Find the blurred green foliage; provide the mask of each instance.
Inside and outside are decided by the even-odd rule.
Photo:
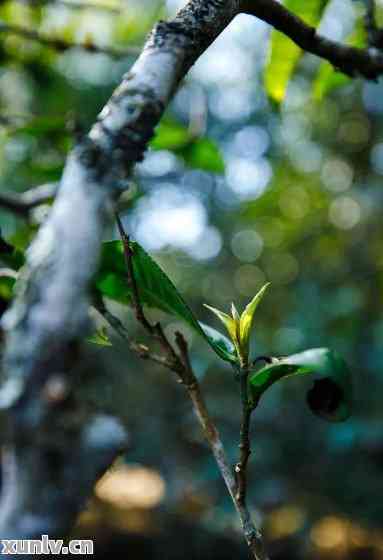
[[[339,516],[361,526],[382,530],[383,456],[382,423],[383,253],[382,249],[383,101],[382,85],[346,80],[312,55],[293,52],[287,71],[271,70],[276,33],[270,43],[267,26],[250,17],[239,17],[201,59],[182,84],[143,162],[137,166],[130,187],[128,211],[122,216],[127,229],[168,275],[198,317],[205,323],[211,320],[202,303],[224,309],[232,301],[242,307],[269,280],[272,284],[272,297],[266,298],[257,314],[254,327],[253,354],[284,355],[300,352],[306,348],[329,347],[344,356],[354,376],[355,402],[353,417],[342,425],[329,425],[315,420],[302,404],[300,379],[274,385],[262,399],[262,407],[255,413],[249,500],[264,513],[290,507],[282,519],[299,519],[292,529],[315,548],[336,527],[339,535],[344,524],[334,522]],[[31,41],[3,34],[0,49],[0,190],[20,192],[40,183],[59,179],[66,156],[74,142],[73,128],[88,129],[134,59],[116,60],[74,49],[60,54]],[[88,350],[106,362],[107,377],[103,396],[92,393],[92,371],[82,389],[91,404],[102,402],[107,410],[123,409],[135,442],[127,460],[154,467],[167,481],[166,504],[175,508],[190,496],[203,496],[207,504],[198,515],[206,524],[221,529],[235,525],[233,511],[182,390],[166,371],[137,360],[117,337],[108,331],[112,346],[98,349],[90,344]],[[174,11],[176,1],[121,0],[119,15],[88,9],[77,11],[55,2],[36,5],[13,0],[0,4],[0,18],[77,42],[90,37],[95,44],[119,47],[142,44],[154,20]],[[237,456],[239,410],[238,387],[229,368],[189,329],[160,311],[149,310],[152,319],[161,319],[169,336],[181,328],[191,346],[193,364],[233,461]],[[320,26],[329,37],[346,40],[359,32],[362,4],[348,0],[328,1]],[[0,209],[2,237],[20,250],[25,248],[50,208],[43,206],[32,211],[30,223]],[[127,307],[111,301],[107,302],[137,340],[146,340]],[[268,99],[273,90],[278,91],[278,107]],[[107,241],[118,239],[112,225],[106,236]],[[2,299],[10,281],[1,279]],[[295,2],[299,14],[309,3]],[[94,318],[98,329],[106,327],[100,317]],[[114,386],[118,386],[121,401],[116,403]],[[270,515],[270,526],[278,527],[277,518]]]

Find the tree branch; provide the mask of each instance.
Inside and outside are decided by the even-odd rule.
[[[17,295],[14,302],[3,318],[2,325],[6,334],[3,371],[4,382],[0,394],[0,405],[7,413],[8,431],[7,442],[13,459],[10,477],[22,472],[26,456],[29,472],[41,473],[23,480],[22,498],[18,486],[10,483],[1,505],[0,534],[3,538],[40,536],[54,526],[64,536],[79,506],[76,496],[89,493],[91,485],[84,485],[84,481],[96,478],[87,474],[88,446],[81,444],[82,436],[90,425],[90,420],[81,417],[81,403],[74,403],[71,417],[77,417],[76,437],[71,440],[69,426],[64,431],[59,419],[65,419],[66,399],[53,405],[46,397],[46,390],[59,375],[65,386],[71,387],[78,382],[77,368],[83,357],[77,343],[89,330],[89,285],[97,269],[100,246],[105,226],[122,189],[127,189],[127,180],[134,164],[140,160],[157,124],[177,87],[191,66],[240,11],[252,13],[285,33],[303,48],[328,60],[345,73],[375,79],[383,70],[383,57],[367,51],[341,45],[318,36],[315,30],[287,11],[274,0],[190,0],[171,22],[158,22],[154,28],[141,54],[100,114],[98,120],[87,135],[69,155],[52,210],[28,252],[26,265],[19,276]],[[76,477],[68,479],[63,475],[66,466],[71,469],[74,447],[76,451]],[[252,542],[251,521],[242,510],[245,533]],[[105,442],[95,450],[94,465],[100,464],[105,448]],[[41,501],[40,497],[44,494],[53,498],[54,509],[49,507],[49,498]],[[63,509],[70,512],[64,524],[62,516]],[[74,442],[71,446],[71,453],[67,453],[68,441]],[[26,527],[25,518],[34,521]],[[41,434],[47,437],[41,446]],[[51,456],[58,458],[58,462],[50,461]],[[60,453],[56,450],[61,441]]]
[[[59,419],[65,416],[64,404],[50,409],[45,396],[47,387],[59,374],[66,387],[78,384],[77,366],[83,362],[83,355],[77,343],[89,330],[89,284],[97,268],[102,235],[112,209],[122,189],[127,188],[127,179],[134,164],[140,160],[153,131],[178,84],[190,67],[239,11],[239,0],[191,0],[171,22],[158,22],[150,36],[142,53],[115,92],[89,133],[69,155],[52,209],[27,253],[27,261],[19,277],[17,295],[11,307],[1,319],[6,338],[3,362],[3,383],[0,392],[0,405],[6,411],[9,430],[7,440],[10,451],[15,459],[11,469],[13,478],[22,471],[25,456],[29,457],[28,472],[42,473],[40,477],[26,478],[22,500],[17,485],[8,484],[9,489],[1,504],[0,535],[4,538],[40,537],[54,526],[64,537],[79,505],[76,495],[89,494],[91,485],[84,487],[88,464],[87,447],[80,445],[81,437],[65,440]],[[60,474],[70,462],[75,448],[77,459],[77,476],[68,480]],[[88,427],[90,421],[80,415],[81,402],[73,405],[72,417],[79,418],[78,435]],[[49,500],[40,501],[41,494],[52,495],[55,509],[48,507]],[[46,445],[40,445],[40,434],[47,434]],[[64,509],[70,512],[64,524],[61,513]],[[34,522],[27,528],[24,523],[25,516]],[[44,478],[50,471],[52,484]],[[49,462],[53,454],[59,461]],[[102,445],[97,452],[104,457]],[[60,441],[62,452],[56,452]],[[66,452],[70,441],[71,453]]]
[[[233,475],[233,471],[227,459],[225,450],[218,431],[213,421],[210,416],[200,387],[198,381],[190,364],[187,344],[183,336],[179,332],[176,335],[176,341],[183,359],[185,370],[182,381],[186,388],[193,405],[194,411],[203,431],[205,437],[210,447],[219,470],[231,497],[240,519],[243,532],[249,548],[253,556],[257,560],[269,560],[265,551],[261,533],[254,525],[249,511]]]
[[[262,537],[252,520],[246,504],[245,493],[246,486],[245,463],[241,464],[242,479],[245,486],[237,486],[233,473],[226,456],[225,450],[217,429],[209,414],[201,389],[190,362],[187,342],[181,333],[176,332],[176,343],[179,350],[179,356],[174,350],[164,333],[160,324],[153,325],[146,319],[141,303],[137,286],[134,275],[132,256],[129,240],[120,221],[117,216],[119,230],[123,243],[128,275],[127,280],[132,291],[132,304],[136,312],[137,319],[149,335],[160,343],[166,355],[162,364],[177,374],[179,382],[185,386],[193,405],[194,411],[202,429],[205,438],[209,445],[217,465],[238,513],[245,538],[249,548],[255,560],[268,560],[265,552]],[[129,347],[132,348],[132,344],[127,335],[126,329],[119,321],[109,315],[110,322],[121,336],[128,341]],[[247,426],[247,450],[251,449],[248,439],[248,424]],[[108,313],[104,306],[103,314],[106,318]],[[133,344],[133,349],[136,350],[137,343]],[[245,397],[247,402],[247,389]],[[150,353],[145,357],[151,357]],[[245,441],[242,437],[241,442]]]
[[[170,361],[167,357],[152,353],[146,345],[137,342],[130,338],[128,331],[120,319],[110,312],[105,305],[101,298],[94,302],[95,308],[105,320],[128,345],[131,351],[135,352],[142,359],[147,359],[164,367],[171,369],[175,367],[174,363]]]
[[[247,480],[247,466],[249,458],[251,454],[250,437],[250,425],[252,410],[249,404],[248,393],[248,371],[247,368],[240,371],[240,390],[242,410],[242,418],[240,432],[240,442],[239,446],[240,452],[240,458],[235,467],[235,474],[236,472],[238,486],[236,498],[242,505],[246,506]]]
[[[277,30],[283,33],[296,43],[301,48],[326,60],[335,66],[340,71],[350,76],[359,76],[375,81],[383,72],[383,56],[379,53],[372,52],[368,50],[349,46],[328,39],[318,34],[315,28],[307,24],[301,19],[275,0],[244,0],[242,4],[244,12],[257,17],[270,24]]]
[[[132,47],[124,49],[117,49],[110,47],[104,47],[93,44],[93,42],[86,42],[80,43],[68,41],[60,38],[56,38],[43,35],[36,31],[17,24],[9,24],[3,21],[0,21],[0,33],[6,33],[17,36],[40,43],[40,44],[60,52],[64,52],[73,48],[84,50],[93,53],[101,53],[117,59],[132,55],[138,55],[141,49],[137,47]]]
[[[0,207],[24,217],[28,217],[31,210],[36,207],[52,200],[56,195],[58,188],[58,183],[48,183],[28,190],[22,193],[0,193]]]

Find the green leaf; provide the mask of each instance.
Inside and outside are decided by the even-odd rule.
[[[215,314],[225,326],[229,334],[231,339],[236,346],[238,346],[238,338],[237,325],[240,324],[236,321],[235,316],[231,317],[227,314],[211,306],[204,304],[204,306]]]
[[[25,257],[22,251],[17,249],[13,249],[13,251],[9,253],[0,253],[0,264],[5,265],[15,270],[19,270],[23,265],[25,261]]]
[[[216,144],[211,139],[204,137],[197,140],[189,144],[181,153],[182,156],[185,162],[189,167],[201,169],[212,173],[221,174],[225,172],[225,165],[221,154]]]
[[[315,79],[313,85],[313,98],[319,102],[331,91],[337,88],[347,84],[351,81],[350,77],[338,71],[327,61],[323,61],[320,65]]]
[[[275,30],[271,32],[270,51],[270,57],[264,73],[265,87],[268,94],[273,100],[279,103],[284,99],[289,81],[303,53],[302,49],[299,47],[284,34]],[[306,23],[315,27],[319,22],[329,0],[285,0],[283,3],[286,8],[301,18]]]
[[[0,231],[0,265],[5,265],[13,269],[18,270],[24,263],[25,258],[22,252],[16,249],[13,245],[8,243],[1,235],[1,228]]]
[[[319,416],[330,421],[342,421],[348,418],[351,412],[352,392],[351,376],[347,364],[337,353],[325,348],[318,348],[309,350],[278,360],[256,372],[250,377],[249,382],[253,400],[256,404],[267,388],[277,381],[286,377],[313,374],[315,378],[313,388],[307,393],[307,402],[313,412]]]
[[[235,363],[237,362],[234,346],[227,337],[215,329],[201,322],[198,323],[204,332],[205,335],[208,339],[211,346],[214,346],[214,349],[218,354],[217,349],[218,347],[220,350],[219,356],[226,361],[229,361]],[[234,355],[235,359],[232,359]]]
[[[168,150],[172,151],[182,158],[187,166],[202,169],[213,173],[222,174],[225,168],[223,159],[219,149],[214,141],[206,137],[192,135],[188,129],[182,125],[169,119],[160,123],[156,130],[156,134],[150,144],[153,149],[160,150]]]
[[[270,283],[267,283],[261,288],[251,301],[246,307],[241,316],[240,321],[240,332],[239,336],[241,347],[245,353],[245,356],[247,356],[248,352],[250,336],[255,312],[258,305],[262,299]]]
[[[5,274],[0,268],[0,299],[7,301],[7,302],[11,300],[13,295],[13,291],[16,280],[14,276],[10,274]]]
[[[160,150],[166,150],[175,151],[183,148],[189,144],[191,140],[190,134],[187,128],[180,124],[170,120],[163,120],[157,127],[155,136],[150,143],[150,145],[153,149]]]
[[[59,132],[62,134],[68,134],[65,128],[66,121],[65,117],[51,115],[46,117],[42,116],[37,117],[29,122],[22,125],[18,126],[14,129],[14,132],[19,133],[26,134],[30,134],[34,136],[42,136],[54,132]]]
[[[105,327],[103,327],[95,332],[94,334],[86,339],[88,342],[101,346],[112,346],[112,344],[110,340],[106,330]]]
[[[161,269],[137,242],[130,242],[132,253],[132,262],[134,274],[137,284],[141,301],[150,307],[154,307],[179,318],[184,321],[196,332],[205,339],[217,354],[224,360],[237,363],[237,358],[233,347],[229,340],[212,329],[200,324],[174,285]],[[125,304],[129,304],[131,300],[131,291],[127,279],[127,272],[122,242],[117,241],[103,243],[100,268],[96,281],[96,288],[105,296]]]
[[[2,238],[1,233],[1,228],[0,231],[0,255],[4,255],[11,254],[13,253],[14,247],[8,243],[5,239]]]

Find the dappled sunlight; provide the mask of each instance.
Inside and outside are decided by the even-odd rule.
[[[163,499],[165,494],[165,483],[163,479],[156,471],[141,466],[127,465],[119,463],[107,472],[96,485],[95,493],[98,498],[116,507],[125,509],[134,508],[142,508],[144,509],[156,507]]]

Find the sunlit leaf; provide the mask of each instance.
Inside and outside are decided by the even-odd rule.
[[[88,337],[86,340],[91,343],[101,346],[112,346],[112,344],[105,328],[100,328],[102,329],[97,330],[93,335]]]
[[[247,356],[251,331],[252,326],[255,312],[258,305],[262,299],[267,289],[270,284],[268,283],[261,288],[251,301],[246,307],[241,316],[240,321],[240,338],[241,348],[245,351],[245,355]]]
[[[226,356],[225,360],[228,361],[234,362],[233,357],[235,354],[235,348],[228,338],[218,331],[210,326],[200,322],[199,323],[200,326],[209,340],[211,345],[215,345],[214,346],[215,351],[217,351],[217,347],[220,348],[220,357]]]
[[[240,320],[240,316],[237,309],[236,308],[234,303],[232,301],[231,307],[231,311],[233,319],[234,319],[238,324]]]
[[[257,403],[262,394],[274,383],[283,378],[310,374],[314,375],[314,385],[307,395],[308,405],[315,414],[330,421],[342,421],[348,418],[351,412],[352,396],[352,385],[351,376],[347,365],[343,359],[335,352],[325,348],[319,348],[310,350],[277,360],[251,375],[249,382],[254,402]]]
[[[329,62],[323,61],[319,67],[318,72],[313,84],[313,96],[316,101],[320,101],[331,91],[346,84],[350,83],[351,79],[350,77],[336,70]]]
[[[352,78],[340,72],[332,65],[326,61],[322,61],[319,68],[313,84],[312,94],[314,99],[319,102],[334,89],[341,87],[351,82]],[[345,44],[355,47],[362,48],[366,46],[366,32],[364,23],[361,18],[357,23],[356,27],[353,33],[345,40]]]
[[[271,32],[270,47],[270,57],[265,69],[264,77],[266,90],[269,96],[275,101],[279,103],[284,99],[289,81],[303,53],[302,49],[299,47],[284,34],[275,30]],[[325,8],[329,0],[285,0],[283,3],[287,9],[297,15],[306,23],[313,26],[318,24]]]
[[[234,317],[232,317],[225,313],[211,306],[204,304],[206,308],[213,312],[220,320],[225,326],[229,334],[232,341],[233,341],[234,345],[238,346],[238,336],[237,327],[238,323]]]
[[[196,332],[205,339],[217,354],[224,360],[236,363],[237,359],[233,346],[227,338],[210,328],[200,324],[187,304],[171,281],[156,263],[137,242],[131,242],[133,270],[142,303],[161,310],[177,317],[184,321]],[[100,268],[96,281],[96,288],[105,296],[122,303],[128,304],[131,300],[131,291],[127,279],[127,272],[122,242],[117,241],[103,243]]]
[[[166,121],[164,120],[157,126],[155,135],[150,144],[152,148],[159,150],[168,150],[175,151],[184,148],[191,140],[189,130],[180,124],[173,121]]]

